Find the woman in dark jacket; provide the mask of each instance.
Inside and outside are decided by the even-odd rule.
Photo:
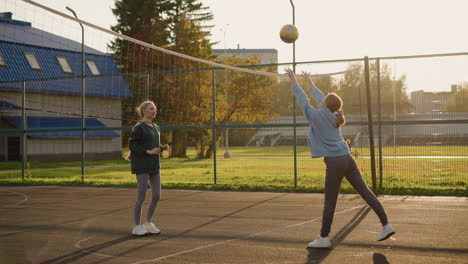
[[[130,136],[129,141],[130,154],[128,158],[131,160],[131,172],[136,175],[137,181],[137,197],[134,209],[134,218],[135,224],[132,231],[133,235],[144,235],[147,233],[159,234],[160,230],[151,222],[158,202],[160,198],[161,187],[160,174],[160,155],[163,150],[169,150],[169,146],[165,143],[164,147],[160,145],[160,129],[153,121],[157,114],[157,106],[151,101],[145,101],[136,109],[141,119],[139,123],[135,125]],[[152,192],[151,201],[147,213],[146,221],[142,224],[141,219],[142,204],[145,199],[148,186],[148,180],[150,184]]]

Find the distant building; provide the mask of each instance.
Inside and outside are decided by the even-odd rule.
[[[258,146],[290,145],[294,144],[294,129],[292,125],[289,127],[280,127],[282,128],[274,127],[260,128],[249,140],[245,145]],[[367,135],[367,126],[364,125],[360,126],[351,126],[347,125],[342,128],[342,134],[344,138],[349,139],[353,142],[360,140],[363,136]],[[306,118],[302,115],[298,115],[296,118],[296,123],[301,125],[296,127],[296,139],[298,145],[307,145],[307,139],[309,132],[309,128],[307,124]],[[271,119],[269,123],[274,124],[293,124],[294,120],[293,116],[283,116]],[[347,122],[359,122],[366,121],[367,116],[350,115],[346,115]]]
[[[419,124],[382,124],[381,137],[382,146],[394,145],[468,145],[468,113],[439,113],[435,115],[429,113],[425,114],[405,114],[399,116],[397,122],[406,121],[413,121],[422,122]],[[257,146],[294,145],[294,131],[292,125],[289,127],[272,127],[260,128],[244,145]],[[347,124],[341,128],[343,137],[350,140],[352,146],[369,146],[369,135],[367,123],[367,115],[361,115],[349,114],[345,116]],[[307,121],[303,115],[295,117],[297,124],[303,124],[296,127],[296,136],[297,144],[307,146],[307,139],[309,131]],[[293,124],[293,116],[281,116],[283,117],[274,118],[268,123],[275,124]],[[457,123],[443,124],[431,124],[432,120],[461,120]],[[378,126],[374,125],[374,145],[378,146]]]
[[[219,61],[224,61],[226,57],[233,56],[233,55],[242,58],[246,58],[254,56],[258,58],[261,64],[278,64],[278,51],[275,49],[214,49],[213,51],[216,56],[217,54]]]
[[[452,85],[450,92],[426,92],[422,90],[418,91],[412,92],[410,98],[411,103],[414,107],[415,113],[431,113],[444,112],[444,108],[448,101],[457,90],[457,85]]]
[[[21,134],[17,131],[22,129],[22,91],[25,86],[26,128],[32,130],[27,136],[27,159],[33,161],[54,161],[79,160],[81,153],[81,122],[82,44],[35,28],[31,23],[12,19],[12,13],[8,12],[0,14],[0,131],[0,160],[21,160]],[[119,130],[113,131],[109,127],[122,127],[121,108],[122,100],[131,96],[131,93],[122,77],[112,56],[85,46],[86,103],[85,125],[89,130],[85,131],[86,143],[85,147],[87,160],[97,160],[121,158],[122,137]]]

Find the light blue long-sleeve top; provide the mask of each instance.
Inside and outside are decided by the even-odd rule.
[[[318,107],[318,110],[310,104],[308,97],[299,85],[295,84],[292,88],[294,94],[309,124],[308,142],[311,153],[311,157],[335,157],[350,154],[350,150],[341,133],[341,129],[336,127],[336,122],[337,120],[336,113],[331,112],[327,107],[321,105],[325,97],[323,93],[318,88],[313,85],[310,88],[311,93]]]

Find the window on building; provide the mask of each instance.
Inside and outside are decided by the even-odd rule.
[[[26,52],[24,53],[29,64],[32,70],[41,70],[41,68],[34,53],[28,52]]]
[[[0,52],[0,66],[6,66],[6,63],[4,59],[2,54]]]
[[[66,58],[61,56],[57,56],[57,59],[62,69],[65,73],[72,73],[72,71],[70,67]]]
[[[93,62],[95,61],[91,61],[87,60],[86,62],[88,66],[88,67],[93,75],[100,75],[100,73],[95,63]]]

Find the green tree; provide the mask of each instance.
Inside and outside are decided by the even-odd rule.
[[[247,73],[230,70],[223,70],[217,83],[217,124],[222,125],[230,123],[239,124],[249,124],[266,122],[271,115],[272,93],[272,88],[275,78],[267,76]],[[235,56],[229,56],[223,63],[230,65],[255,65],[260,64],[259,59],[254,56],[246,58],[242,58]],[[213,151],[212,137],[209,137],[210,142],[206,147],[206,151],[203,157],[208,158],[212,157]],[[273,68],[255,68],[255,70],[267,71],[274,72]],[[219,139],[223,130],[217,130],[216,138]],[[228,95],[226,100],[225,94]]]
[[[392,78],[392,73],[390,67],[386,64],[382,64],[380,71],[380,101],[381,112],[385,115],[392,115],[395,111],[398,113],[409,113],[412,109],[406,90],[406,76],[404,75],[396,79]],[[346,113],[365,114],[367,111],[367,101],[365,84],[363,68],[363,64],[350,64],[347,69],[344,78],[340,83],[338,93],[343,99]],[[377,68],[375,63],[370,63],[370,70],[371,94],[372,109],[375,114],[378,108],[377,73]]]
[[[413,108],[411,104],[407,93],[406,76],[404,75],[396,79],[392,76],[392,72],[390,68],[387,64],[382,64],[380,71],[380,91],[381,97],[380,104],[382,115],[391,116],[396,112],[398,114],[403,114],[411,112]],[[371,86],[372,110],[376,113],[378,108],[377,77],[377,68],[374,62],[371,66],[371,80],[372,88]]]
[[[165,16],[165,12],[170,6],[169,0],[115,0],[115,5],[112,11],[117,20],[117,24],[111,27],[112,30],[122,34],[163,48],[168,46],[169,42],[169,30],[168,26],[169,22]],[[147,80],[145,75],[138,74],[138,72],[146,72],[152,69],[164,69],[166,64],[161,56],[158,56],[158,51],[150,50],[141,46],[125,40],[115,39],[107,45],[114,54],[114,59],[119,68],[122,73],[131,73],[123,76],[133,96],[122,101],[122,126],[130,126],[134,125],[136,116],[135,107],[146,98],[145,91]],[[123,131],[123,144],[126,145],[129,132]],[[157,76],[151,76],[154,83]]]
[[[342,79],[339,84],[339,90],[336,92],[343,98],[344,104],[345,114],[354,113],[362,113],[362,111],[365,111],[366,98],[364,81],[362,68],[363,68],[361,64],[350,64],[347,69],[347,71],[344,75],[343,81]]]
[[[170,0],[115,0],[115,6],[112,10],[117,20],[117,24],[111,27],[112,30],[127,36],[161,47],[167,47],[170,42],[170,35],[169,20],[166,16],[167,10],[171,8]],[[138,71],[152,65],[142,64],[141,53],[150,51],[130,42],[117,39],[110,42],[109,47],[114,53],[116,61],[122,71],[127,72],[134,72],[136,66]],[[157,61],[152,63],[157,64],[161,63]]]
[[[457,89],[447,102],[445,106],[445,111],[450,112],[468,112],[468,83],[464,83],[462,84],[457,86]]]
[[[117,63],[122,71],[134,73],[126,78],[127,82],[133,94],[133,100],[128,100],[123,107],[123,115],[132,116],[133,108],[144,96],[143,90],[146,83],[146,75],[137,75],[138,72],[153,72],[150,77],[150,91],[151,99],[156,99],[159,108],[166,109],[157,115],[160,123],[178,125],[191,124],[202,124],[208,117],[210,96],[207,96],[210,85],[209,71],[190,72],[191,69],[200,68],[204,65],[182,58],[147,49],[131,43],[119,40],[114,40],[109,46],[115,53]],[[111,28],[118,32],[149,43],[187,55],[203,59],[213,59],[211,44],[209,40],[209,22],[213,17],[208,8],[203,6],[200,0],[116,0],[113,11],[117,18],[117,24]],[[173,130],[172,135],[172,157],[186,157],[187,134],[186,130]]]
[[[292,104],[293,94],[291,90],[292,83],[288,80],[290,79],[286,80],[280,79],[280,81],[273,84],[272,88],[271,99],[271,109],[270,111],[276,115],[281,116],[288,116],[292,115]]]
[[[209,122],[211,115],[211,72],[206,70],[188,71],[188,70],[205,67],[204,65],[187,60],[174,57],[170,64],[174,70],[187,70],[183,73],[172,75],[165,75],[166,83],[174,83],[170,86],[169,93],[170,107],[177,106],[177,115],[173,115],[166,121],[169,123],[183,125],[203,125]],[[213,59],[212,45],[209,41],[209,33],[203,23],[208,20],[212,19],[212,15],[205,10],[200,4],[195,3],[199,1],[175,1],[176,4],[170,13],[172,23],[170,23],[172,31],[171,41],[174,45],[170,48],[177,52],[190,55],[202,59],[209,60]],[[194,132],[190,133],[186,130],[174,130],[172,133],[172,157],[186,157],[187,140],[194,137]],[[202,133],[199,137],[203,137]]]

